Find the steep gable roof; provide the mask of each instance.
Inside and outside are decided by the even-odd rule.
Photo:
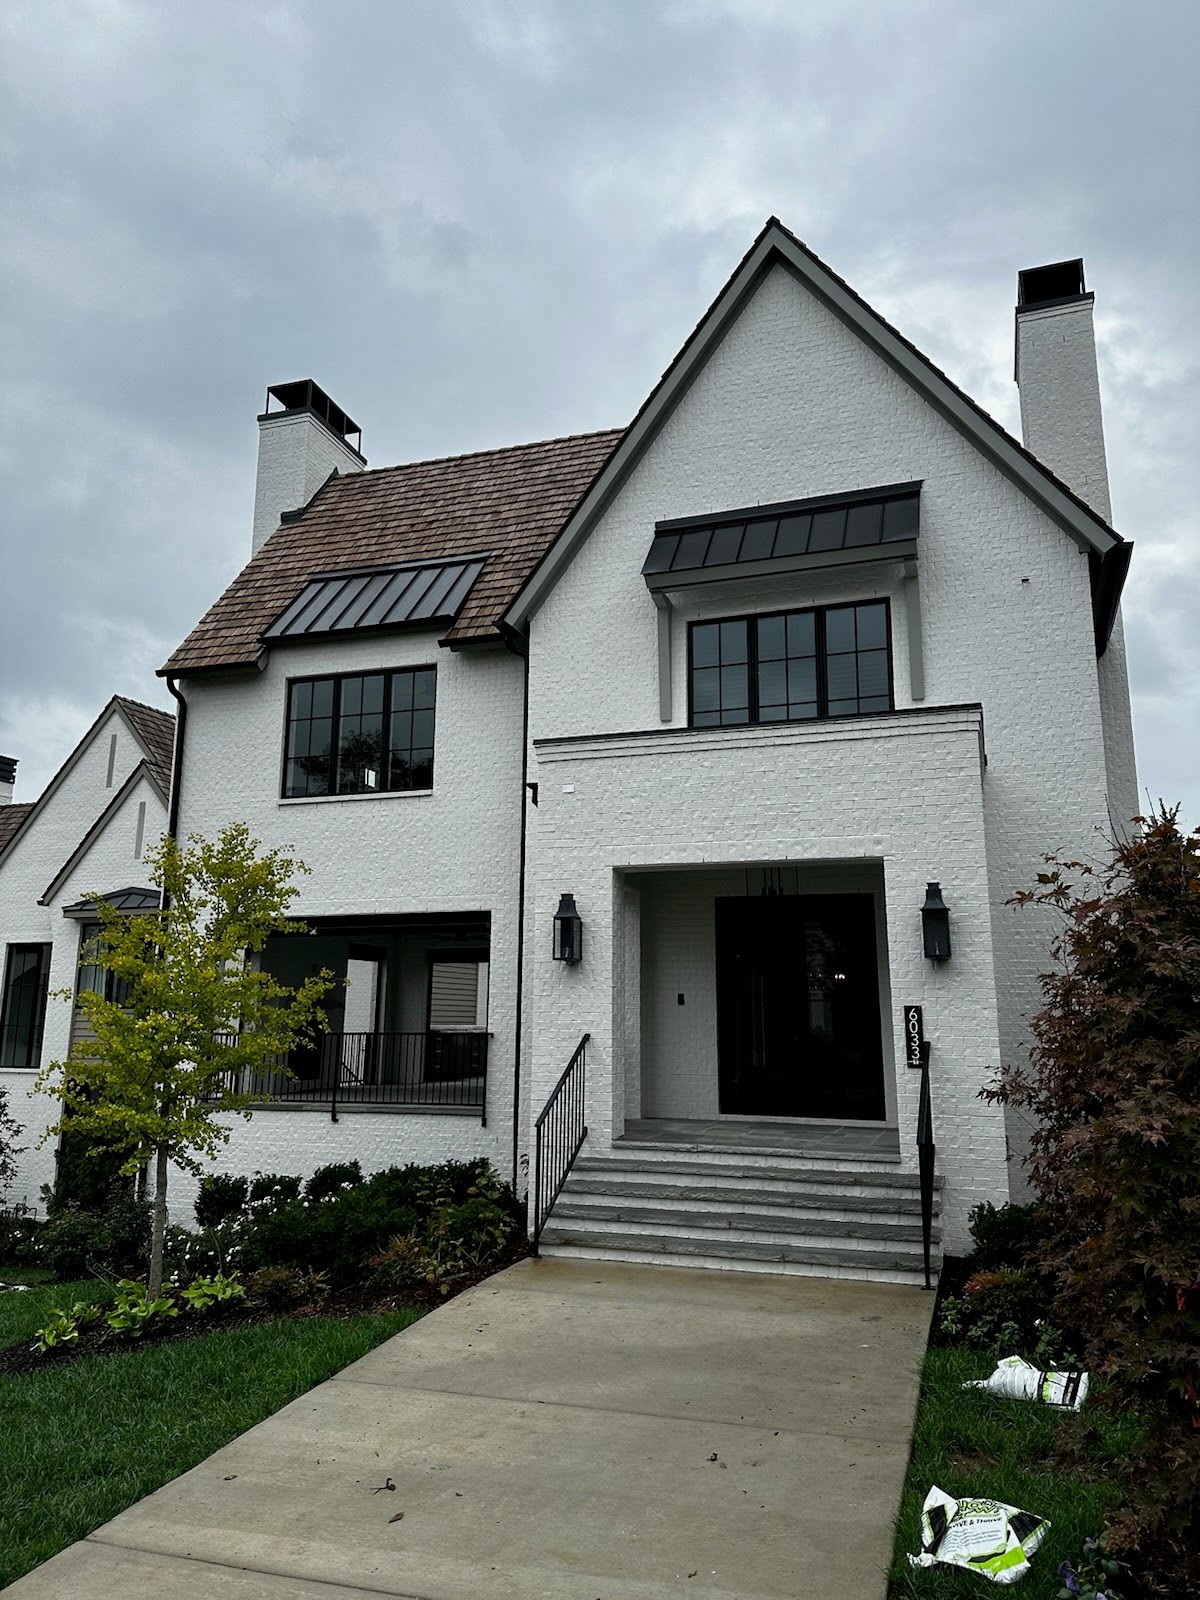
[[[20,810],[23,814],[5,839],[0,831],[0,854],[4,853],[33,824],[78,762],[99,729],[115,709],[133,734],[145,757],[145,765],[156,786],[164,796],[169,795],[175,719],[170,714],[115,694],[104,706],[35,802],[17,807],[0,808],[0,813]]]
[[[33,802],[28,803],[8,804],[0,807],[0,855],[21,827],[26,818],[33,811]]]
[[[38,900],[39,905],[48,905],[68,877],[83,860],[90,849],[144,778],[150,783],[165,808],[168,801],[168,794],[148,760],[144,760],[136,766],[105,808],[101,812],[56,873]]]
[[[609,430],[330,478],[299,516],[282,523],[160,670],[160,676],[252,665],[262,653],[262,634],[315,574],[340,569],[487,554],[485,563],[445,640],[452,644],[500,637],[498,625],[505,611],[622,435],[620,430]]]
[[[1091,556],[1097,652],[1106,645],[1132,547],[1111,526],[865,301],[776,218],[771,217],[623,435],[620,442],[505,615],[510,626],[523,627],[559,577],[768,272],[781,265],[880,356]]]
[[[148,766],[154,782],[165,800],[170,788],[175,726],[175,717],[169,713],[122,696],[116,696],[115,700],[131,726],[146,755]]]

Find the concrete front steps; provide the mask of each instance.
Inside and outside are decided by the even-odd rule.
[[[589,1152],[585,1144],[542,1231],[542,1255],[923,1284],[924,1279],[919,1177],[881,1164],[794,1156],[777,1151],[656,1151],[645,1146],[616,1146],[608,1153]],[[940,1266],[939,1180],[935,1180],[932,1273]]]

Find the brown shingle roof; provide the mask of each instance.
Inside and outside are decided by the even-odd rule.
[[[33,808],[33,802],[28,803],[10,804],[0,806],[0,854],[5,849]]]
[[[168,795],[170,789],[175,723],[175,718],[169,713],[122,696],[116,696],[115,699],[133,726],[138,737],[146,748],[148,764],[163,793]]]
[[[375,565],[488,553],[489,558],[447,637],[452,641],[498,638],[500,619],[621,437],[623,430],[609,430],[331,478],[296,521],[285,523],[256,554],[159,672],[167,675],[254,663],[261,651],[260,634],[299,593],[312,573],[359,565]]]

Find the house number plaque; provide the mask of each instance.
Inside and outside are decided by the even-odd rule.
[[[928,1047],[924,1038],[923,1025],[923,1008],[918,1005],[908,1005],[903,1008],[905,1051],[906,1065],[910,1068],[920,1069],[924,1063]]]

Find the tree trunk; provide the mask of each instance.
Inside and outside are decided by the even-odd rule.
[[[167,1216],[168,1151],[166,1144],[156,1146],[156,1185],[152,1226],[152,1237],[148,1289],[150,1298],[156,1298],[162,1292],[164,1244]]]

